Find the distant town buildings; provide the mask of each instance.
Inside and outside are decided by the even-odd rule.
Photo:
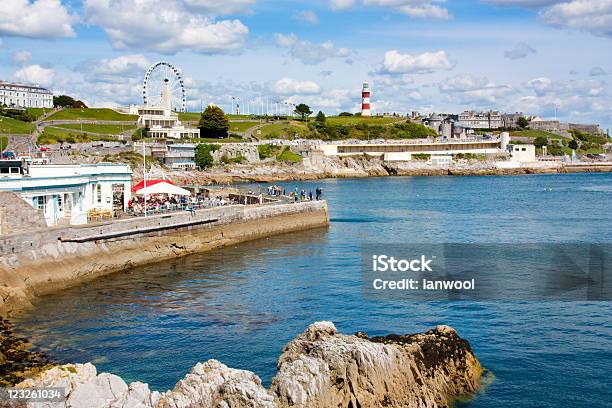
[[[495,111],[483,112],[465,111],[459,114],[459,121],[458,125],[465,127],[476,129],[495,129],[502,128],[504,124],[501,113]]]
[[[569,129],[569,124],[565,123],[562,123],[558,120],[545,120],[539,117],[533,117],[529,123],[528,128],[535,130],[539,130],[553,132],[562,131],[567,132]]]
[[[577,130],[581,132],[588,133],[593,135],[602,133],[600,126],[596,124],[583,124],[569,123],[568,125],[569,129],[573,129]]]
[[[53,108],[53,97],[52,92],[47,89],[38,86],[10,83],[0,81],[0,105],[4,105],[9,107],[26,108]]]

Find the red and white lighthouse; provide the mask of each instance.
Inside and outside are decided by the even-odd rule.
[[[361,115],[366,117],[370,117],[371,115],[370,100],[370,96],[371,94],[369,86],[368,81],[364,81],[362,91],[362,108]]]

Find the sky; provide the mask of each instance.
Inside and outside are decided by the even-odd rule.
[[[599,123],[605,128],[612,127],[612,0],[309,0],[1,0],[0,5],[0,80],[36,84],[50,88],[55,94],[68,94],[96,107],[113,107],[142,102],[142,81],[147,68],[156,61],[167,61],[180,69],[184,78],[189,110],[195,111],[213,102],[229,112],[233,97],[240,97],[243,107],[250,99],[309,104],[313,110],[333,114],[359,111],[361,83],[368,79],[372,92],[372,108],[376,113],[438,112],[455,114],[467,109],[517,112],[578,123]]]

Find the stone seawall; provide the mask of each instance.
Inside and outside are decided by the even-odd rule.
[[[329,221],[326,201],[313,201],[293,204],[274,204],[258,206],[247,206],[239,205],[141,218],[135,218],[88,226],[43,229],[26,233],[15,234],[0,238],[0,315],[8,315],[30,306],[34,298],[111,273],[126,270],[135,266],[156,262],[277,234],[327,226]]]

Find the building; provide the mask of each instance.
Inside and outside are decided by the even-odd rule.
[[[129,107],[129,113],[140,117],[137,122],[138,126],[148,129],[148,136],[155,139],[186,139],[199,138],[200,134],[199,129],[186,127],[180,121],[177,113],[172,111],[171,101],[168,82],[165,80],[162,90],[162,98],[161,106],[155,106],[143,105],[139,106],[133,105]]]
[[[200,137],[200,132],[198,128],[190,128],[183,125],[178,118],[178,114],[167,108],[161,107],[139,106],[131,106],[129,113],[139,115],[137,126],[148,129],[148,136],[155,139],[188,139]]]
[[[151,149],[153,157],[157,158],[165,165],[173,170],[182,170],[193,169],[196,167],[195,160],[195,150],[196,144],[190,143],[178,143],[176,144],[168,144],[163,148]]]
[[[483,112],[465,111],[460,114],[458,119],[459,121],[458,125],[464,127],[475,129],[495,129],[502,128],[504,125],[501,114],[496,111]]]
[[[581,124],[569,123],[568,125],[569,129],[573,129],[577,130],[581,132],[588,133],[592,135],[596,135],[602,133],[600,128],[599,125],[595,124]]]
[[[315,146],[314,149],[322,151],[324,156],[347,156],[364,155],[379,157],[387,161],[404,161],[411,160],[413,154],[445,155],[463,153],[486,154],[497,154],[504,151],[503,147],[505,147],[503,138],[496,140],[456,141],[442,143],[433,141],[409,142],[402,141],[381,143],[369,142],[361,142],[357,143],[343,142],[322,143]]]
[[[536,161],[535,148],[534,144],[507,144],[507,150],[510,154],[510,161],[517,163],[528,163]]]
[[[519,118],[524,116],[522,112],[515,112],[517,113],[505,114],[501,114],[502,118],[503,126],[506,129],[513,129],[518,127],[518,123]]]
[[[36,86],[11,83],[0,81],[0,105],[4,105],[9,107],[26,108],[53,108],[53,97],[52,92],[44,88]]]
[[[361,115],[365,117],[370,117],[371,115],[371,109],[370,100],[371,94],[368,81],[364,81],[363,83],[362,92],[362,108]]]
[[[19,166],[12,166],[13,170],[0,174],[0,191],[11,191],[17,193],[23,200],[34,208],[41,210],[48,226],[63,224],[78,225],[87,223],[92,212],[112,214],[113,211],[120,211],[127,208],[127,203],[131,197],[131,182],[132,172],[128,164],[99,163],[97,164],[65,165],[31,165],[26,168]],[[13,167],[19,167],[16,172]]]
[[[529,123],[528,128],[535,130],[539,130],[551,132],[557,132],[561,131],[566,132],[568,131],[569,127],[567,123],[562,123],[558,120],[545,120],[539,117],[534,117]]]

